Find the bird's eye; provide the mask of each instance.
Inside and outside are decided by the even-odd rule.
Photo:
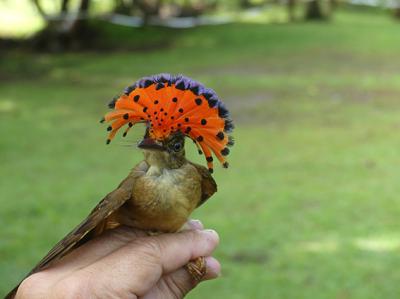
[[[182,146],[183,145],[179,142],[178,142],[174,144],[173,147],[174,151],[177,152],[181,150]]]

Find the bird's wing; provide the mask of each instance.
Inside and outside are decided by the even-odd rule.
[[[66,255],[78,246],[76,245],[82,245],[81,239],[82,240],[102,223],[105,218],[115,211],[130,198],[130,192],[122,188],[117,188],[106,196],[92,211],[86,218],[68,234],[53,247],[48,253],[32,270],[29,275],[39,271],[43,270]]]
[[[192,162],[190,162],[197,170],[199,174],[200,174],[202,179],[201,183],[202,193],[201,199],[197,207],[201,205],[214,194],[217,190],[217,185],[215,181],[211,175],[208,169],[203,166],[200,165]]]
[[[125,202],[131,198],[133,185],[135,181],[139,176],[143,175],[148,167],[147,163],[143,161],[136,166],[127,177],[120,184],[116,189],[104,197],[84,220],[60,241],[51,249],[48,253],[30,272],[27,276],[45,269],[78,247],[82,245],[103,231],[106,225],[107,219],[111,214],[119,209]],[[19,285],[13,290],[5,298],[13,298]]]
[[[143,175],[148,166],[146,162],[143,161],[136,166],[131,172],[119,185],[116,189],[105,196],[84,220],[60,241],[51,249],[48,253],[32,270],[28,275],[42,270],[48,267],[56,261],[62,258],[72,250],[84,244],[93,237],[94,237],[93,232],[97,230],[96,235],[100,234],[99,226],[104,226],[104,220],[123,205],[128,200],[131,198],[133,185],[137,177]],[[90,234],[91,238],[84,238]]]

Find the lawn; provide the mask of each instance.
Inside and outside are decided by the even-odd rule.
[[[347,10],[338,12],[332,23],[260,24],[235,24],[160,33],[157,29],[136,32],[139,37],[153,34],[160,39],[170,36],[169,46],[148,50],[35,55],[19,52],[2,55],[0,71],[0,274],[0,295],[5,293],[46,253],[48,249],[82,219],[104,194],[112,190],[142,156],[132,145],[141,137],[143,129],[132,130],[127,141],[117,137],[112,145],[105,146],[106,130],[98,121],[106,109],[106,103],[127,85],[142,76],[161,72],[184,73],[215,89],[230,109],[236,124],[236,144],[230,156],[231,169],[215,168],[215,177],[219,185],[219,192],[193,216],[220,233],[221,243],[216,253],[223,266],[223,278],[200,285],[188,298],[348,299],[397,298],[400,292],[400,183],[400,84],[399,35],[400,25],[381,13]],[[141,43],[125,31],[118,42]],[[201,164],[204,160],[190,147],[190,156]]]

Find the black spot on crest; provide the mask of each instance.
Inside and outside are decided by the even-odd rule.
[[[190,88],[190,89],[195,95],[199,95],[199,91],[200,87],[199,85],[196,85]]]
[[[231,136],[228,137],[228,141],[227,145],[229,146],[233,146],[235,142],[233,137]]]
[[[201,98],[197,98],[196,97],[195,102],[197,105],[201,105],[202,103],[202,99]]]
[[[133,102],[138,102],[140,98],[140,95],[135,95],[133,99],[135,101]]]
[[[160,90],[160,89],[164,88],[164,84],[160,83],[159,82],[156,86],[156,90]]]
[[[201,122],[202,125],[206,125],[207,123],[206,119],[202,119]]]
[[[126,95],[128,95],[136,89],[136,84],[134,84],[125,88],[124,93]]]
[[[224,131],[229,133],[230,132],[233,130],[234,126],[232,120],[228,119],[225,119],[224,127]]]
[[[123,117],[126,121],[129,117],[129,114],[127,113],[123,115]]]
[[[214,95],[215,97],[215,94],[211,92],[203,92],[203,94],[202,95],[208,100],[206,101],[210,100]]]
[[[185,90],[186,88],[184,81],[183,80],[181,81],[176,85],[175,86],[176,89],[181,90]]]
[[[222,141],[223,140],[225,135],[224,134],[223,132],[219,132],[216,136],[218,139]]]
[[[210,108],[213,108],[217,105],[218,101],[217,99],[209,99],[208,102]]]
[[[199,136],[195,139],[199,142],[202,142],[204,140],[203,136]]]
[[[221,149],[221,153],[224,157],[225,156],[229,155],[230,151],[229,149],[225,147],[222,151]]]
[[[219,102],[218,109],[218,114],[221,118],[225,118],[229,117],[229,113],[225,106],[222,102]]]
[[[115,108],[116,101],[119,99],[119,96],[116,96],[109,102],[108,107],[111,109]]]
[[[150,86],[154,83],[154,81],[150,79],[146,79],[143,83],[143,86],[146,88]]]
[[[207,162],[213,162],[213,157],[211,156],[207,157],[206,158]]]

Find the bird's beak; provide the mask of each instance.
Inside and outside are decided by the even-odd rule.
[[[161,142],[159,142],[151,138],[147,137],[145,137],[138,145],[138,147],[142,149],[153,150],[157,150],[164,151],[165,149]]]

